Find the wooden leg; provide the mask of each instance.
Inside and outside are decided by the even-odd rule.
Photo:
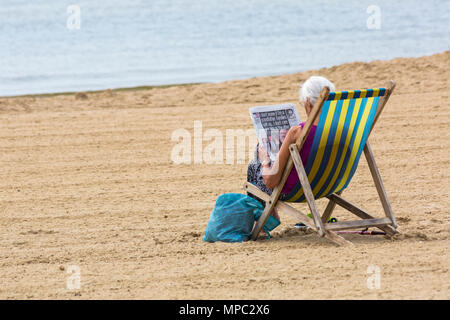
[[[329,201],[325,210],[322,216],[322,221],[325,225],[329,219],[336,206],[336,203],[331,199],[329,199]],[[335,194],[341,195],[343,191],[342,190],[338,192]]]
[[[275,208],[280,212],[291,216],[308,226],[312,231],[317,232],[316,228],[313,221],[307,215],[292,207],[282,201],[277,201]],[[256,196],[264,201],[268,201],[271,197],[252,184],[247,181],[244,185],[244,189],[248,192]],[[334,232],[327,230],[324,236],[326,238],[332,242],[338,245],[343,246],[353,245],[353,244]]]
[[[318,231],[310,218],[304,214],[283,202],[279,201],[276,207],[279,211],[294,217],[307,226],[314,232],[318,232]],[[344,246],[353,245],[352,243],[346,240],[342,237],[336,233],[330,230],[325,230],[324,237],[336,244],[340,246]]]
[[[382,182],[381,177],[374,159],[373,154],[368,142],[367,142],[364,148],[364,153],[372,176],[386,216],[391,219],[393,227],[397,228],[396,220],[386,193],[384,186]]]
[[[266,201],[265,199],[266,203],[265,207],[252,232],[251,238],[252,240],[256,240],[258,236],[269,216],[272,212],[276,205],[282,189],[282,186],[278,185],[280,186],[275,187],[273,191],[271,196]]]
[[[266,205],[252,232],[251,238],[252,240],[256,240],[264,225],[275,206],[276,201],[275,201],[270,198],[269,199],[267,203],[266,201]]]
[[[333,195],[328,196],[330,200],[344,208],[362,219],[373,219],[375,218],[363,210],[359,208],[343,198],[336,194],[331,194]],[[389,225],[386,225],[382,226],[376,226],[380,229],[390,235],[397,233],[397,232],[394,228]],[[389,221],[391,221],[390,218]]]
[[[302,186],[305,197],[314,220],[315,225],[318,233],[321,237],[325,235],[325,228],[323,224],[315,202],[314,196],[311,189],[301,158],[297,147],[294,144],[290,146],[290,152]]]

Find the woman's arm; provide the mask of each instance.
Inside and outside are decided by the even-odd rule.
[[[280,181],[281,177],[290,155],[289,146],[293,143],[295,143],[300,134],[301,130],[301,126],[295,126],[290,128],[283,143],[279,152],[276,159],[271,168],[269,165],[267,159],[260,158],[263,167],[262,171],[262,175],[265,183],[268,188],[272,189],[276,187]]]

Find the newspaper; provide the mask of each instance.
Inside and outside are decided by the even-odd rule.
[[[284,104],[264,106],[259,106],[250,108],[250,114],[257,134],[259,145],[264,147],[268,152],[271,161],[275,160],[277,155],[290,127],[295,126],[300,124],[300,118],[295,105],[291,103]]]

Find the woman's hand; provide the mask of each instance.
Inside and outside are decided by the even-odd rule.
[[[268,188],[272,189],[276,187],[281,179],[282,174],[285,168],[287,162],[290,155],[289,146],[294,143],[295,143],[299,136],[302,129],[302,126],[295,126],[290,128],[287,134],[284,142],[281,147],[276,159],[270,168],[265,168],[262,172],[263,178],[265,183]],[[260,157],[261,162],[263,161]]]
[[[295,143],[299,136],[302,129],[303,128],[299,125],[300,126],[294,126],[290,128],[286,136],[286,138],[285,140],[287,141],[288,145]]]
[[[260,161],[262,164],[269,163],[270,163],[270,158],[267,151],[263,146],[259,146],[258,149],[258,157]]]

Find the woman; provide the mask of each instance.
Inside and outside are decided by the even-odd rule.
[[[266,193],[271,194],[273,189],[278,185],[290,155],[289,146],[297,140],[305,123],[305,121],[296,126],[291,127],[287,133],[282,144],[276,159],[272,162],[267,152],[263,147],[258,145],[255,154],[255,158],[249,163],[247,175],[247,181],[254,184]],[[330,91],[335,91],[335,86],[328,79],[318,76],[312,76],[302,85],[299,91],[299,99],[301,104],[305,110],[308,117],[324,86],[330,87]],[[300,152],[303,164],[306,165],[320,116],[318,116],[315,121]],[[280,195],[280,200],[284,200],[284,196],[290,192],[298,182],[298,176],[294,167],[290,173]],[[278,213],[274,210],[273,216],[279,219]]]

